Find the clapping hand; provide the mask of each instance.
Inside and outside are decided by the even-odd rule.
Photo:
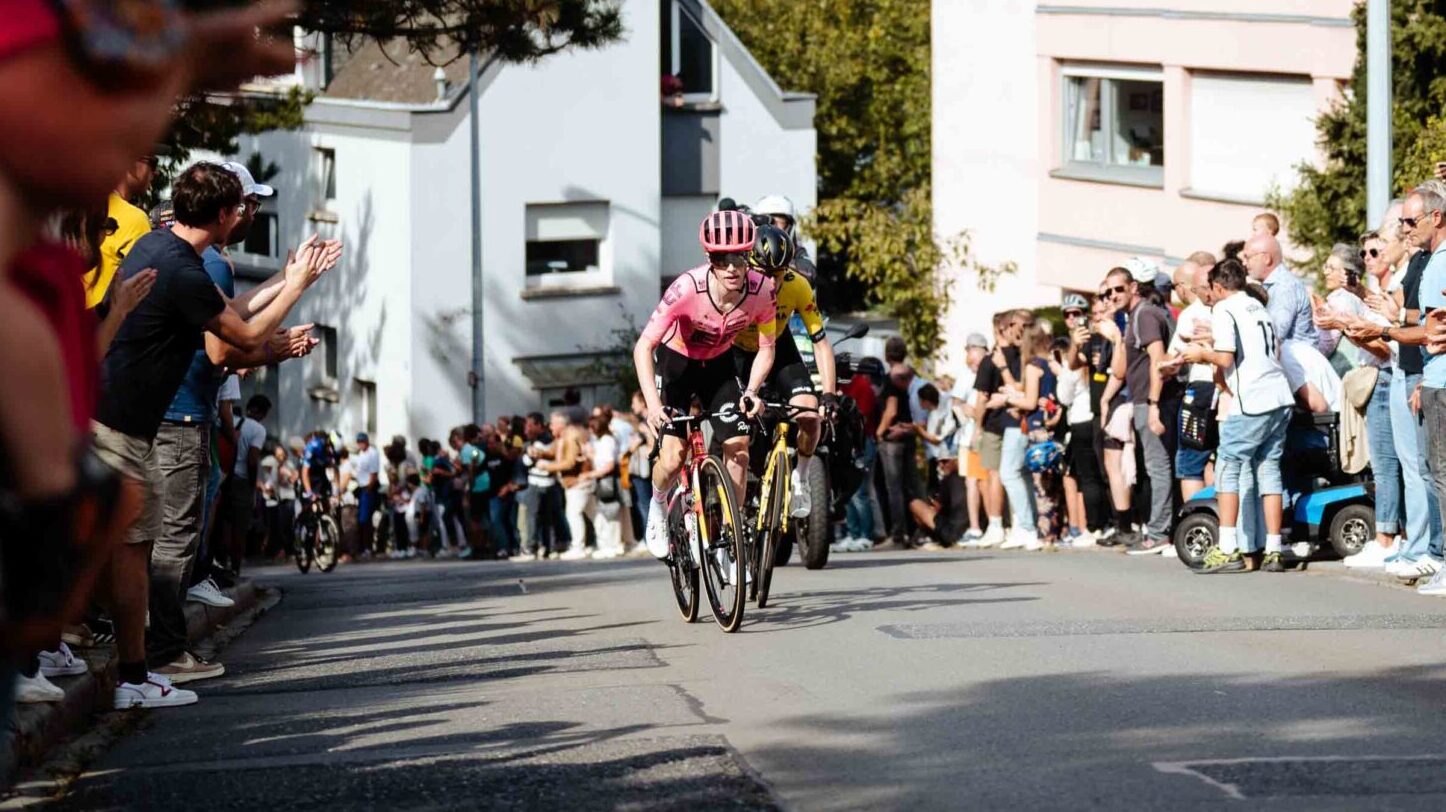
[[[117,286],[112,305],[122,315],[130,313],[149,294],[155,283],[158,272],[153,268],[146,268],[122,280]]]
[[[1369,308],[1391,321],[1396,321],[1400,312],[1394,297],[1376,292],[1368,294],[1365,298],[1365,303]]]

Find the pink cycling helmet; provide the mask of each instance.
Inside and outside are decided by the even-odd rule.
[[[742,212],[734,210],[723,210],[714,212],[707,216],[700,226],[700,241],[705,251],[711,253],[750,252],[753,248],[756,236],[755,226],[750,216]]]

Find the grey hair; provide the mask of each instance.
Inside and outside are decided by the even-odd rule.
[[[1336,243],[1331,249],[1331,256],[1340,259],[1345,270],[1349,273],[1353,273],[1362,278],[1365,273],[1364,263],[1357,248],[1351,245],[1343,243]]]
[[[1423,203],[1423,212],[1427,214],[1434,212],[1441,212],[1446,213],[1446,182],[1435,179],[1431,179],[1421,184],[1412,190],[1411,194],[1420,198]]]

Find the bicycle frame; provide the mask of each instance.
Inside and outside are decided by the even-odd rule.
[[[789,419],[783,419],[778,422],[774,431],[774,440],[768,456],[765,471],[759,482],[760,503],[756,519],[756,533],[763,533],[766,529],[765,522],[769,512],[774,477],[778,474],[777,463],[779,456],[788,454],[788,438],[793,425]],[[790,513],[788,509],[792,498],[791,481],[785,479],[783,483],[784,493],[783,505],[780,506],[780,532],[788,532]]]

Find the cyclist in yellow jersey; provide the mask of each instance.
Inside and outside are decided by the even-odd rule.
[[[823,412],[831,412],[837,405],[835,356],[825,331],[812,286],[792,265],[795,255],[793,239],[783,230],[773,225],[760,225],[749,261],[755,268],[774,277],[777,302],[774,327],[778,337],[775,347],[775,359],[766,384],[793,405],[817,409],[821,403],[807,367],[788,328],[789,318],[798,313],[814,345],[814,354],[823,388]],[[805,412],[796,417],[798,462],[792,474],[792,514],[796,519],[808,516],[812,508],[809,490],[803,484],[817,444],[821,422],[819,414]],[[734,340],[733,355],[740,375],[747,374],[758,347],[758,327],[750,326]]]

